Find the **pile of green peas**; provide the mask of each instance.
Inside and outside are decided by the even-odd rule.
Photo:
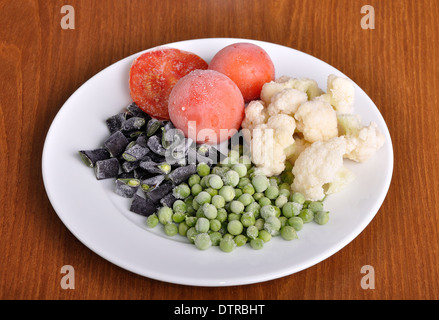
[[[291,192],[290,185],[294,178],[291,174],[291,164],[287,161],[285,170],[280,176],[268,177],[257,172],[248,157],[240,155],[238,151],[232,150],[225,159],[213,167],[203,163],[197,164],[197,174],[192,175],[187,181],[175,187],[173,193],[176,200],[171,207],[162,207],[155,213],[147,218],[146,225],[152,228],[159,224],[163,225],[165,233],[169,236],[174,236],[178,234],[185,237],[200,250],[205,250],[213,246],[218,246],[223,252],[232,252],[234,248],[243,246],[247,243],[254,249],[259,250],[275,236],[279,236],[286,240],[298,239],[297,232],[301,230],[305,224],[313,221],[321,225],[326,224],[329,218],[329,212],[324,210],[323,201],[307,201],[303,195],[297,192]]]

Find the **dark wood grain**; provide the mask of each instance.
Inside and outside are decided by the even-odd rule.
[[[124,0],[18,1],[0,0],[0,151],[0,208],[0,299],[316,299],[439,299],[439,216],[436,211],[439,188],[438,157],[439,77],[439,2],[435,0],[409,1],[300,0],[173,0]],[[357,83],[373,100],[384,117],[391,133],[395,156],[394,172],[389,192],[377,215],[366,229],[350,244],[323,262],[290,276],[252,285],[218,288],[205,288],[175,285],[145,278],[126,271],[99,257],[82,244],[69,232],[56,215],[45,193],[41,171],[41,155],[46,134],[55,115],[69,96],[84,82],[99,71],[122,58],[150,47],[175,41],[207,37],[225,37],[248,38],[273,42],[306,52],[340,69]],[[63,290],[60,285],[62,266],[69,264],[76,268],[75,290]],[[362,30],[360,8],[366,4],[373,5],[376,15],[375,30]],[[68,4],[75,8],[75,30],[63,30],[60,25],[62,6]],[[373,266],[376,274],[375,290],[363,290],[360,284],[364,264]]]

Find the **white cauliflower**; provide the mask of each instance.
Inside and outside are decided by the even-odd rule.
[[[360,117],[357,115],[338,115],[339,134],[346,137],[347,149],[344,157],[357,162],[363,162],[369,159],[381,148],[384,143],[385,139],[383,135],[377,126],[376,123],[372,122],[367,126],[362,126]]]
[[[322,94],[323,92],[318,86],[317,82],[311,79],[305,78],[299,79],[286,76],[282,76],[276,80],[264,84],[261,91],[261,98],[267,105],[270,104],[274,95],[280,92],[285,89],[296,89],[303,92],[307,94],[309,100],[313,99],[313,98]]]
[[[267,176],[279,175],[285,168],[285,164],[286,156],[283,152],[284,148],[275,138],[275,129],[269,128],[267,124],[260,124],[255,127],[252,132],[251,149],[252,162],[255,164],[259,172]]]
[[[327,81],[327,92],[330,96],[330,102],[338,114],[349,114],[353,113],[354,105],[354,88],[353,84],[349,79],[338,77],[334,75],[329,75]]]
[[[324,142],[318,141],[313,143],[300,154],[293,167],[292,172],[295,177],[291,186],[292,190],[302,193],[307,200],[315,201],[323,199],[325,195],[325,189],[330,189],[331,184],[336,183],[336,190],[339,191],[345,185],[351,181],[353,175],[347,175],[347,169],[343,165],[343,156],[346,152],[346,142],[344,137],[336,137]],[[346,182],[341,178],[348,176],[349,178]]]
[[[299,106],[308,100],[307,94],[303,92],[296,89],[288,88],[277,93],[272,97],[271,102],[268,106],[267,110],[269,115],[272,116],[281,113],[292,115],[296,112]]]
[[[297,129],[302,132],[305,139],[310,142],[325,141],[334,137],[338,136],[337,117],[335,110],[329,104],[322,100],[313,100],[303,103],[298,109],[294,116],[297,121]]]
[[[250,143],[251,139],[252,131],[257,125],[266,123],[268,119],[268,114],[263,101],[258,100],[254,100],[249,103],[245,109],[245,117],[241,125],[243,129],[243,135],[246,141]]]

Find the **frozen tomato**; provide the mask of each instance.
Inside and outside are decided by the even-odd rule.
[[[192,53],[173,48],[166,47],[145,52],[136,59],[131,66],[129,79],[130,93],[132,99],[141,109],[153,117],[163,120],[169,120],[168,105],[169,95],[172,89],[179,79],[195,69],[207,69],[208,65],[202,58]]]
[[[216,144],[226,140],[239,130],[244,116],[244,110],[245,106],[243,97],[239,89],[233,81],[223,74],[213,70],[195,70],[179,80],[171,92],[169,99],[169,112],[171,120],[175,127],[183,131],[186,136],[200,143]]]
[[[262,87],[264,83],[274,80],[275,76],[275,70],[273,62],[265,50],[255,44],[249,43],[236,43],[225,47],[216,53],[209,64],[209,68],[225,74],[235,82],[241,91],[246,102],[259,98]]]

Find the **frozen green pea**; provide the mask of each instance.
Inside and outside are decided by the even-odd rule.
[[[227,219],[228,221],[239,220],[240,220],[241,216],[241,214],[234,213],[230,213],[229,215],[228,213]]]
[[[233,241],[234,235],[230,234],[231,233],[227,233],[223,235],[223,238],[228,239],[232,239]]]
[[[294,216],[288,219],[288,225],[292,226],[296,231],[300,231],[303,227],[303,221],[300,217],[296,216]]]
[[[302,219],[304,223],[308,223],[314,220],[314,212],[312,210],[308,209],[302,209],[299,214],[298,216]]]
[[[322,225],[326,224],[328,222],[329,218],[329,212],[327,211],[322,211],[324,210],[320,211],[319,211],[314,214],[314,221],[319,224]]]
[[[209,233],[209,235],[211,239],[211,245],[214,246],[218,246],[222,238],[222,236],[220,232],[216,231]]]
[[[217,208],[212,204],[206,203],[204,204],[203,204],[202,208],[204,216],[208,219],[215,219],[217,215]]]
[[[221,208],[217,209],[217,215],[216,219],[221,222],[223,222],[227,220],[228,213],[227,212],[224,208]]]
[[[189,227],[184,221],[178,224],[178,233],[182,236],[186,236],[187,232],[189,228]]]
[[[246,230],[246,234],[248,238],[253,239],[257,238],[259,233],[259,231],[257,227],[253,225],[251,226],[249,226]]]
[[[309,203],[308,208],[309,209],[313,211],[315,213],[319,211],[323,211],[324,207],[323,202],[319,201],[313,201]]]
[[[208,219],[203,217],[199,218],[198,218],[196,223],[195,226],[196,231],[200,233],[205,232],[207,232],[210,228],[210,223]]]
[[[202,205],[206,203],[210,203],[211,199],[211,195],[207,192],[206,191],[202,191],[193,199],[200,205]]]
[[[264,193],[260,192],[255,192],[253,195],[253,197],[255,201],[259,201],[260,199],[264,197]]]
[[[200,177],[203,177],[208,175],[209,173],[210,175],[210,166],[205,163],[199,163],[197,166],[197,172]]]
[[[247,206],[253,202],[254,202],[254,201],[253,197],[249,194],[247,193],[245,193],[241,195],[238,199],[238,201],[240,201],[245,206]]]
[[[261,206],[260,212],[260,216],[264,219],[266,220],[267,219],[270,217],[275,217],[276,215],[276,211],[274,206],[270,205],[266,205],[262,207]]]
[[[252,184],[250,183],[246,185],[242,188],[242,192],[248,194],[253,195],[255,192],[255,190]]]
[[[204,190],[204,191],[208,193],[210,193],[208,194],[212,197],[216,195],[218,195],[218,190],[217,190],[213,188],[209,187]]]
[[[220,241],[219,245],[220,249],[224,252],[231,252],[235,248],[236,244],[233,238],[234,237],[227,237],[223,236],[223,237]]]
[[[274,176],[269,178],[269,184],[272,186],[276,186],[277,188],[279,184],[283,182],[281,181],[280,177]]]
[[[187,208],[186,204],[183,200],[177,199],[173,204],[173,209],[174,213],[185,213]]]
[[[195,236],[194,243],[197,248],[201,250],[206,250],[211,247],[212,243],[210,236],[207,233],[203,232],[204,233],[200,233]]]
[[[272,235],[276,235],[279,231],[281,227],[281,223],[279,219],[278,218],[274,216],[271,216],[266,219],[265,218],[264,229]]]
[[[239,214],[243,212],[245,207],[244,208],[244,204],[242,202],[235,200],[233,200],[230,205],[230,211],[234,213]]]
[[[285,183],[282,183],[278,186],[281,193],[282,190],[286,191],[284,190],[288,191],[288,195],[287,196],[291,195],[290,194],[290,184],[283,182]]]
[[[186,224],[190,227],[194,227],[196,223],[197,219],[197,217],[193,216],[186,216],[185,220]]]
[[[170,236],[174,236],[178,233],[178,229],[176,224],[172,223],[169,223],[164,226],[164,231],[166,235]]]
[[[216,219],[212,219],[211,221],[210,219],[210,230],[215,231],[219,231],[221,228],[221,223],[220,221]]]
[[[255,201],[246,206],[245,211],[246,212],[252,212],[256,218],[259,214],[261,206]]]
[[[201,185],[199,184],[194,184],[191,188],[191,192],[192,196],[197,196],[203,189]]]
[[[246,177],[241,177],[243,178],[240,178],[239,182],[237,186],[237,187],[241,189],[245,186],[251,183],[250,179]]]
[[[286,189],[279,189],[279,196],[282,196],[280,195],[287,197],[287,199],[290,199],[290,195],[291,195],[290,191]]]
[[[237,188],[235,188],[235,199],[238,199],[243,193],[241,189]]]
[[[242,214],[240,220],[242,224],[244,227],[248,227],[255,224],[255,218],[253,213],[251,212],[246,212]]]
[[[257,220],[256,218],[255,224],[254,224],[256,228],[260,231],[263,230],[264,225],[265,221],[263,218],[258,218]]]
[[[196,212],[195,216],[198,218],[207,218],[204,215],[204,213],[203,206],[200,206],[200,207]]]
[[[152,228],[156,227],[159,222],[159,220],[156,214],[155,213],[153,214],[148,216],[146,221],[146,225],[150,228]]]
[[[298,215],[302,209],[302,205],[296,202],[287,202],[282,208],[282,213],[285,217],[289,218]]]
[[[174,186],[173,193],[174,197],[178,199],[184,199],[190,195],[191,194],[191,190],[189,186],[185,183],[183,183],[179,185],[175,187]]]
[[[281,208],[288,202],[288,198],[284,195],[280,195],[276,198],[275,203],[276,207]]]
[[[280,217],[281,215],[281,209],[278,207],[274,205],[275,215],[275,217]]]
[[[200,204],[195,200],[195,197],[192,203],[192,207],[194,210],[194,212],[198,210],[200,208]]]
[[[211,188],[218,190],[224,185],[223,181],[219,175],[213,174],[209,176],[208,183],[209,184]]]
[[[211,200],[211,203],[217,208],[223,208],[225,205],[225,198],[220,195],[214,195]]]
[[[207,188],[208,174],[207,176],[203,176],[200,181],[199,184],[200,184],[202,188]]]
[[[280,233],[281,237],[286,240],[290,240],[297,239],[298,237],[295,229],[291,226],[286,225],[281,228]]]
[[[228,170],[224,175],[224,184],[228,186],[236,187],[238,184],[240,180],[239,175],[236,171],[232,170]]]
[[[199,184],[201,179],[201,178],[198,174],[194,174],[190,176],[188,180],[188,185],[191,187],[196,184]]]
[[[235,243],[237,247],[240,247],[246,244],[247,240],[247,237],[245,235],[241,234],[240,234],[234,237],[234,239]]]
[[[268,188],[269,184],[269,180],[266,176],[262,175],[255,175],[252,179],[252,184],[254,187],[256,192],[262,193],[263,192]]]
[[[179,223],[185,220],[186,214],[182,212],[174,212],[172,216],[172,218],[173,222],[178,223]]]
[[[171,208],[167,207],[162,207],[158,210],[157,215],[158,219],[161,224],[166,225],[167,223],[171,223],[172,221],[173,210]]]
[[[261,230],[260,230],[258,234],[258,238],[262,240],[264,243],[268,242],[272,239],[272,235],[267,230],[263,229]]]
[[[258,202],[261,207],[263,207],[267,205],[271,205],[272,204],[270,199],[264,196],[264,197],[261,198]]]
[[[242,223],[238,220],[232,220],[234,221],[230,221],[227,225],[227,230],[230,234],[235,235],[241,234],[243,230],[243,226]]]
[[[273,200],[277,198],[279,194],[279,190],[277,186],[271,185],[265,190],[264,195],[265,193],[265,197],[270,198],[268,199]]]
[[[281,223],[281,227],[285,226],[285,224],[286,226],[288,222],[288,218],[284,216],[282,216],[278,217],[278,218]]]
[[[238,158],[229,157],[229,156],[225,158],[219,163],[223,166],[226,167],[231,167],[238,162]]]
[[[294,192],[291,196],[291,201],[294,202],[299,203],[303,205],[305,202],[305,198],[302,194],[298,192]]]
[[[256,250],[259,250],[263,248],[264,242],[262,239],[258,238],[254,239],[251,239],[250,242],[251,249],[252,248]]]
[[[225,185],[227,186],[223,186],[219,191],[219,195],[223,197],[226,202],[228,202],[232,201],[235,197],[235,189],[231,186]]]
[[[191,227],[187,230],[186,235],[187,239],[191,242],[189,243],[194,243],[194,241],[195,237],[198,233],[195,228],[196,227]]]
[[[232,170],[236,171],[238,174],[240,178],[245,177],[247,173],[247,167],[246,165],[241,163],[237,163],[232,166]]]

